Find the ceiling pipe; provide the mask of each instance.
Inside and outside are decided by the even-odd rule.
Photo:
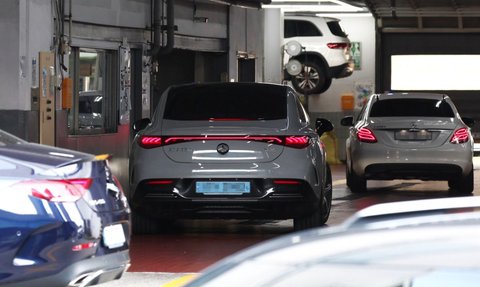
[[[230,5],[238,6],[246,8],[255,8],[259,9],[262,8],[262,4],[271,4],[272,0],[210,0],[211,2],[215,2],[223,4]]]
[[[154,4],[154,17],[153,24],[154,34],[153,45],[152,49],[147,51],[147,55],[152,56],[168,54],[173,50],[174,46],[174,36],[175,32],[174,17],[174,0],[166,0],[167,10],[167,24],[166,26],[167,42],[165,46],[161,46],[161,40],[163,32],[163,25],[161,13],[162,5],[162,0],[156,0]]]

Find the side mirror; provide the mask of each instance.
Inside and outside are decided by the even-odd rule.
[[[333,125],[329,120],[322,118],[318,118],[317,117],[315,126],[317,134],[318,134],[320,137],[323,133],[328,132],[333,130]]]
[[[341,123],[342,126],[352,126],[354,125],[353,120],[353,116],[347,116],[343,118],[342,118],[340,123]]]
[[[475,120],[473,118],[467,117],[462,117],[462,121],[469,127],[473,127],[475,123]]]
[[[142,119],[137,121],[133,123],[132,130],[135,132],[133,133],[137,133],[142,130],[146,127],[151,123],[151,120],[148,118],[144,118]]]

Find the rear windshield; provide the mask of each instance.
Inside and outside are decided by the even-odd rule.
[[[270,120],[285,119],[287,113],[285,88],[273,88],[270,86],[258,86],[238,85],[230,86],[221,85],[217,86],[186,87],[173,90],[168,96],[164,117],[165,119],[176,120]]]
[[[379,100],[374,103],[370,112],[370,117],[441,117],[454,117],[454,113],[450,105],[446,101],[430,99],[388,99],[386,100]]]
[[[347,35],[343,30],[338,21],[328,21],[327,24],[332,34],[341,37],[347,37]]]

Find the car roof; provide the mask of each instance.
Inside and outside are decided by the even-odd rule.
[[[447,96],[449,95],[439,93],[417,92],[384,92],[386,93],[378,94],[373,95],[376,96],[378,100],[394,99],[401,98],[416,98],[427,99],[442,100],[450,97]]]
[[[480,212],[470,210],[480,206],[480,199],[476,197],[466,197],[464,198],[449,198],[433,200],[422,200],[383,204],[371,207],[359,212],[356,216],[366,216],[403,213],[403,210],[421,212],[435,210],[443,210],[444,214],[430,215],[428,224],[409,224],[405,226],[386,225],[381,228],[351,228],[349,224],[326,228],[318,228],[290,234],[262,243],[225,259],[208,269],[204,274],[227,274],[230,268],[246,269],[253,273],[258,269],[264,272],[266,280],[287,280],[309,270],[320,276],[336,273],[336,283],[352,283],[344,286],[364,286],[365,281],[361,283],[338,277],[339,272],[346,272],[364,273],[367,279],[377,275],[384,280],[394,275],[414,282],[425,276],[433,277],[449,270],[455,270],[465,275],[477,274],[480,269],[480,261],[478,260],[480,243],[476,237],[480,234]],[[457,217],[448,213],[456,209],[462,210],[461,214],[475,214],[477,218],[468,218],[460,220],[442,222],[441,217]],[[323,286],[319,280],[307,277],[306,286]],[[368,286],[398,286],[390,284],[374,284]],[[270,286],[268,285],[252,284],[249,286]],[[410,216],[416,217],[415,213],[408,212]],[[203,286],[194,284],[186,286]],[[351,273],[352,278],[358,276]],[[293,286],[287,284],[278,286]],[[405,273],[397,274],[400,270]],[[301,275],[295,279],[302,279]],[[438,286],[434,284],[424,286]]]
[[[341,21],[340,19],[332,17],[315,16],[309,15],[285,15],[284,18],[285,19],[305,20],[320,20],[324,19],[326,22],[337,21],[337,22]]]
[[[466,197],[444,198],[415,200],[377,204],[361,210],[357,212],[343,223],[343,228],[348,229],[374,229],[411,226],[416,226],[424,224],[443,224],[453,222],[475,220],[480,220],[480,197]]]

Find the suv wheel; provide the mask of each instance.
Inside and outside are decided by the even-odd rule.
[[[297,75],[292,77],[292,84],[296,91],[305,95],[325,92],[331,85],[332,79],[327,77],[324,69],[320,65],[315,62],[311,61],[306,61],[302,63],[302,71]]]

